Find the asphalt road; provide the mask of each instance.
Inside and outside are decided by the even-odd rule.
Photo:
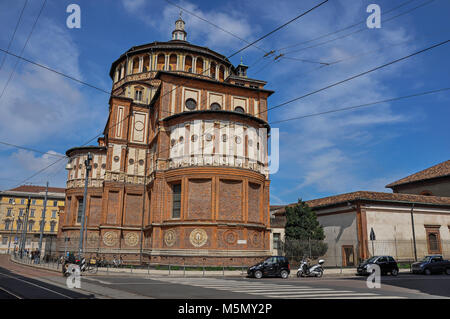
[[[365,278],[357,277],[340,278],[324,277],[319,279],[315,278],[293,278],[285,279],[271,278],[257,279],[238,277],[197,278],[153,277],[139,277],[125,276],[103,277],[97,276],[84,278],[84,280],[99,285],[153,298],[196,299],[212,298],[223,299],[272,299],[276,298],[287,299],[380,299],[387,298],[391,299],[408,298],[422,299],[427,298],[450,298],[450,276],[444,275],[427,276],[404,274],[397,277],[381,277],[381,288],[368,289]]]
[[[381,276],[381,288],[369,289],[366,284],[366,278],[354,276],[342,277],[327,275],[321,278],[300,278],[292,277],[288,279],[272,278],[257,279],[242,277],[188,277],[130,275],[120,274],[81,276],[81,289],[68,289],[65,282],[65,278],[59,273],[17,264],[10,262],[7,256],[0,256],[0,299],[40,298],[57,299],[82,298],[111,298],[138,299],[142,298],[171,299],[339,299],[393,299],[406,298],[410,299],[439,298],[450,298],[450,275],[435,275],[429,276],[404,273],[400,274],[396,277],[388,276]]]
[[[50,284],[46,282],[14,273],[7,269],[0,267],[0,299],[87,299],[89,296],[80,293],[72,289],[65,289],[61,287]]]

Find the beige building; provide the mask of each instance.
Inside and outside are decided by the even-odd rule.
[[[446,161],[385,186],[393,189],[394,193],[360,191],[307,201],[308,205],[315,211],[326,236],[325,240],[328,244],[328,250],[324,257],[330,266],[352,266],[357,264],[360,259],[364,259],[374,255],[390,255],[399,261],[409,261],[430,254],[441,254],[450,259],[450,161]],[[273,209],[273,215],[279,219],[284,218],[284,208]],[[271,233],[279,232],[279,228],[274,228]],[[375,236],[373,241],[370,235],[372,231]]]
[[[43,213],[46,187],[42,186],[36,186],[24,185],[16,188],[0,192],[0,254],[13,253],[14,249],[18,250],[24,227],[26,239],[25,244],[25,249],[33,250],[38,248],[40,237],[40,226],[42,221],[44,221],[44,228],[42,246],[43,255],[55,252],[56,246],[56,237],[58,229],[58,222],[60,209],[64,206],[65,192],[65,188],[59,188],[49,187],[47,197],[47,203],[44,217]],[[29,200],[29,208],[27,211],[28,202]]]

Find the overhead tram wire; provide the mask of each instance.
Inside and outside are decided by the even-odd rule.
[[[312,39],[300,42],[281,48],[280,48],[275,51],[281,51],[304,44],[305,44],[330,36],[352,28],[361,24],[366,23],[366,22],[365,18],[364,20],[358,22],[337,30],[317,37]],[[383,15],[387,14],[400,8],[412,2],[416,1],[418,0],[408,0],[401,4],[384,12],[383,11]]]
[[[22,146],[9,143],[0,141],[0,144],[4,144],[3,145],[16,148],[30,151],[38,153],[45,155],[48,155],[58,157],[66,158],[67,157],[59,154],[56,154],[48,152],[45,152],[30,148]]]
[[[294,18],[263,36],[244,47],[227,57],[228,59],[258,42],[277,31],[298,19],[299,18],[314,10],[328,1],[326,0],[321,3]],[[39,63],[32,62],[21,57],[20,58],[26,61],[34,64],[38,66],[43,67],[53,72],[55,72],[61,75],[69,78],[83,84],[85,84],[81,81],[69,76],[38,64]],[[31,176],[22,182],[23,183],[32,178],[53,165],[62,160],[63,159],[59,159]],[[170,93],[185,83],[180,83],[182,84],[177,85],[171,90],[162,95],[161,98]],[[114,125],[117,125],[125,120],[130,117],[131,113],[129,115]],[[210,66],[208,69],[202,72],[202,74],[210,70],[211,68]],[[163,112],[172,114],[172,112],[165,111],[161,110]],[[112,93],[101,90],[110,95]],[[101,135],[100,134],[90,140],[90,141]],[[91,85],[88,86],[99,89]],[[6,52],[5,50],[0,49],[1,51]]]
[[[336,38],[330,39],[313,45],[294,50],[285,52],[284,54],[290,54],[300,52],[309,49],[313,48],[339,40],[363,31],[370,30],[366,27],[365,27],[358,29],[349,33]],[[409,13],[419,8],[429,4],[436,0],[428,0],[428,1],[406,11],[390,18],[383,20],[383,24],[393,20],[394,19]]]
[[[22,48],[20,55],[22,55],[34,31],[38,21],[44,9],[47,0],[44,0],[37,17],[36,18],[33,25],[31,30]],[[20,61],[21,60],[17,59],[15,64],[5,85],[1,94],[0,95],[0,99],[2,98],[9,85],[10,82],[15,72]]]
[[[447,44],[450,40],[446,40],[441,42],[403,57],[384,64],[380,66],[371,69],[350,77],[327,86],[317,90],[311,92],[296,98],[287,101],[269,108],[265,111],[260,112],[259,114],[264,113],[269,111],[283,106],[312,95],[328,89],[362,76],[396,63],[407,59],[414,56],[435,48],[443,45]]]
[[[272,55],[276,52],[273,50],[269,51],[260,47],[255,45],[257,41],[252,43],[223,28],[208,20],[180,6],[169,0],[163,0],[172,6],[176,7],[181,10],[186,12],[191,15],[207,23],[228,34],[251,46],[252,46],[266,54],[261,57],[262,58]],[[320,62],[306,60],[303,62],[314,63],[322,63]],[[291,21],[286,23],[287,24],[288,24],[299,18],[301,16],[298,16]],[[276,33],[277,30],[272,31]],[[259,60],[258,61],[253,64],[257,64]],[[313,10],[314,8],[310,9]],[[282,28],[283,26],[279,27]],[[319,6],[322,4],[318,5]],[[305,14],[308,12],[304,13]]]
[[[22,19],[23,14],[28,2],[28,0],[25,0],[24,4],[21,11],[17,22],[15,26],[13,34],[8,44],[7,50],[8,52],[14,40],[15,36],[15,35]],[[2,69],[7,55],[5,54],[0,65],[0,73]]]
[[[392,98],[371,102],[366,103],[357,105],[328,110],[328,111],[319,112],[290,118],[271,122],[270,121],[269,125],[282,123],[306,118],[324,115],[332,113],[340,112],[355,109],[366,107],[378,104],[392,102],[405,99],[422,96],[432,94],[444,92],[450,90],[450,87],[445,88],[428,91],[403,96]]]

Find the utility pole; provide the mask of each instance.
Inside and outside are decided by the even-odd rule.
[[[412,233],[413,237],[414,255],[415,261],[417,261],[417,257],[416,242],[415,235],[414,218],[413,214],[414,206],[414,202],[412,205],[411,211],[411,215]]]
[[[25,214],[25,218],[22,226],[23,226],[21,237],[20,248],[19,247],[20,253],[20,257],[22,260],[23,254],[23,252],[25,248],[25,244],[26,238],[27,227],[29,212],[30,204],[31,200],[31,196],[28,197],[26,212]]]
[[[81,260],[83,252],[84,231],[85,223],[85,219],[87,191],[88,185],[89,173],[91,169],[90,161],[92,160],[92,156],[90,152],[89,152],[87,156],[87,160],[85,160],[86,171],[85,176],[85,183],[83,200],[83,204],[81,220],[80,234],[79,247],[79,260]]]
[[[46,191],[44,201],[44,207],[42,213],[42,218],[40,228],[40,236],[38,249],[39,251],[39,264],[40,262],[40,257],[42,250],[42,244],[44,228],[45,218],[47,201],[48,191],[48,182],[47,180],[46,187]]]

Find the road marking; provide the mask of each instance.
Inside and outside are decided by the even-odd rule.
[[[345,297],[355,296],[356,293],[358,297],[359,296],[368,296],[366,297],[373,296],[377,296],[376,294],[370,293],[363,293],[351,292],[351,293],[321,294],[313,294],[307,295],[303,294],[286,296],[274,295],[267,295],[267,297],[280,298],[308,298],[327,297],[328,300],[331,297],[340,297],[347,296]]]
[[[329,289],[325,291],[319,290],[321,289],[315,289],[317,290],[305,291],[293,291],[287,292],[289,291],[273,292],[269,293],[269,295],[283,295],[287,297],[289,297],[289,295],[303,295],[307,294],[311,295],[311,293],[313,294],[322,293],[322,292],[327,294],[330,293],[350,293],[355,294],[355,292],[354,291],[344,290],[333,290]],[[251,294],[261,295],[264,295],[268,293],[260,293],[256,292]]]
[[[73,299],[73,298],[63,294],[47,288],[36,284],[25,280],[21,279],[8,275],[4,274],[5,273],[0,273],[0,275],[12,278],[13,279],[24,282],[26,283],[40,288],[51,292],[62,296],[69,299]]]
[[[7,290],[2,287],[0,287],[0,289],[8,294],[13,296],[18,299],[23,299],[23,298],[13,293],[8,290]]]
[[[246,292],[252,294],[294,294],[298,294],[320,292],[329,292],[334,290],[327,288],[315,288],[313,289],[296,289],[284,290],[283,288],[283,291],[275,292],[272,290],[232,290],[235,292]],[[350,291],[344,291],[347,292],[352,292]]]

